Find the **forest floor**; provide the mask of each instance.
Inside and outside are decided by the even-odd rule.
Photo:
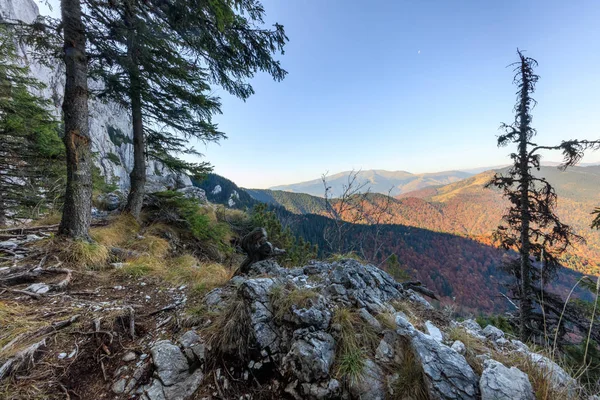
[[[32,228],[28,231],[4,230],[0,240],[0,399],[38,399],[45,398],[89,399],[114,398],[111,389],[113,378],[124,365],[139,367],[145,363],[150,364],[149,347],[160,339],[173,339],[186,325],[195,302],[199,300],[197,288],[150,273],[136,273],[130,270],[125,274],[122,262],[108,263],[102,269],[78,268],[65,259],[64,247],[69,243],[52,238],[55,226],[39,229]],[[148,368],[148,376],[139,378],[140,383],[149,378],[152,371]]]

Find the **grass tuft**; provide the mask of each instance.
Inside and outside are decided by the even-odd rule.
[[[63,241],[54,244],[61,247],[60,252],[63,260],[72,266],[78,268],[101,269],[105,267],[109,259],[110,253],[108,248],[103,244],[95,242],[90,242],[78,240],[72,241]]]
[[[134,238],[136,237],[140,227],[134,217],[129,214],[122,214],[110,220],[109,224],[106,226],[90,229],[90,236],[96,241],[108,247],[119,246],[124,246]]]
[[[286,313],[294,306],[301,308],[307,308],[311,306],[314,301],[318,298],[319,294],[312,289],[298,288],[288,289],[282,286],[276,286],[271,289],[270,297],[275,320],[281,322]]]
[[[336,253],[331,255],[327,260],[330,262],[337,262],[342,261],[348,259],[352,259],[357,261],[361,263],[366,263],[366,261],[360,256],[354,252],[350,251],[352,252],[342,253],[344,254]]]
[[[357,312],[346,308],[337,308],[334,312],[332,322],[338,329],[333,335],[336,336],[336,373],[338,377],[346,379],[353,383],[363,379],[364,366],[369,353],[375,349],[379,342],[379,337],[372,327],[368,324],[359,316]]]
[[[213,354],[216,360],[224,356],[232,356],[237,358],[241,363],[245,363],[248,358],[251,340],[251,332],[250,328],[251,320],[249,309],[241,296],[236,295],[222,312],[216,316],[213,323],[208,328],[203,329],[207,339],[207,343]]]
[[[408,343],[404,343],[403,346],[402,357],[398,372],[398,378],[393,386],[394,393],[391,399],[404,400],[429,400],[429,396],[423,373],[422,367],[415,356],[413,351]]]

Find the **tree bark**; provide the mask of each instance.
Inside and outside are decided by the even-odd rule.
[[[146,174],[145,138],[144,133],[142,107],[140,70],[136,58],[137,54],[135,17],[133,11],[131,3],[127,3],[125,17],[128,30],[128,48],[130,91],[133,133],[134,162],[134,166],[130,174],[130,189],[125,210],[139,220],[145,194]]]
[[[519,119],[520,124],[519,129],[520,133],[519,144],[520,195],[520,217],[521,221],[520,244],[520,271],[521,275],[520,300],[520,336],[522,341],[526,342],[529,338],[531,331],[529,328],[531,322],[532,306],[531,296],[532,292],[529,230],[530,226],[529,193],[529,188],[531,180],[529,169],[528,141],[529,141],[530,122],[527,110],[527,106],[529,99],[529,89],[530,83],[527,74],[524,73],[526,66],[522,60],[522,74],[521,103],[519,109],[520,114]]]
[[[88,86],[87,82],[88,72],[85,29],[81,17],[81,5],[80,0],[61,0],[62,21],[64,29],[64,60],[66,68],[66,78],[64,96],[62,108],[64,116],[65,133],[63,139],[66,147],[67,169],[67,181],[65,199],[62,218],[58,233],[67,237],[89,240],[88,230],[91,222],[92,184],[92,167],[93,163],[88,122]]]

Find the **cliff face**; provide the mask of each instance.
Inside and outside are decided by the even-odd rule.
[[[93,152],[97,154],[96,164],[109,182],[116,179],[122,190],[127,190],[129,186],[129,174],[133,166],[133,154],[131,121],[128,112],[117,104],[110,102],[102,102],[92,98],[89,103],[90,117],[89,121]],[[40,93],[43,97],[51,99],[55,108],[55,116],[60,116],[64,90],[64,67],[61,61],[57,60],[56,67],[49,68],[36,62],[32,55],[31,49],[22,46],[21,53],[23,60],[30,68],[32,76],[45,84],[46,88]],[[163,165],[157,162],[149,160],[147,169],[148,177],[148,191],[157,191],[169,187],[181,188],[192,185],[190,179],[186,176],[175,174],[165,169]],[[27,23],[32,22],[39,14],[39,9],[33,0],[0,0],[0,19],[20,20]],[[98,87],[98,82],[90,81],[90,87]]]

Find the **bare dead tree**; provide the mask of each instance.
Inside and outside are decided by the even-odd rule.
[[[393,216],[390,209],[393,200],[391,194],[393,187],[391,187],[385,195],[372,194],[367,198],[368,202],[363,208],[364,212],[363,218],[363,222],[372,228],[367,230],[362,236],[359,242],[361,256],[366,260],[372,263],[378,262],[377,261],[384,243],[382,239],[383,231],[384,226],[391,223]]]
[[[352,170],[348,175],[346,181],[342,186],[340,194],[336,195],[327,179],[327,172],[321,176],[324,188],[324,194],[326,209],[326,214],[333,222],[333,227],[325,229],[323,236],[331,252],[344,253],[356,250],[366,260],[375,262],[382,248],[382,231],[383,225],[389,223],[392,217],[390,210],[392,199],[390,195],[393,188],[389,190],[387,196],[372,193],[367,182],[360,182],[359,177],[361,170]],[[353,244],[348,244],[346,238],[349,231],[356,224],[370,225]]]
[[[324,187],[324,194],[326,210],[326,215],[332,220],[334,224],[333,228],[326,228],[323,234],[325,241],[332,252],[341,253],[349,252],[353,250],[353,246],[346,246],[345,241],[346,235],[353,225],[361,222],[364,217],[364,211],[363,204],[366,197],[370,190],[367,186],[367,182],[360,183],[358,176],[361,170],[352,170],[349,174],[346,182],[342,186],[341,193],[337,197],[333,192],[332,188],[327,181],[327,172],[321,176]]]

